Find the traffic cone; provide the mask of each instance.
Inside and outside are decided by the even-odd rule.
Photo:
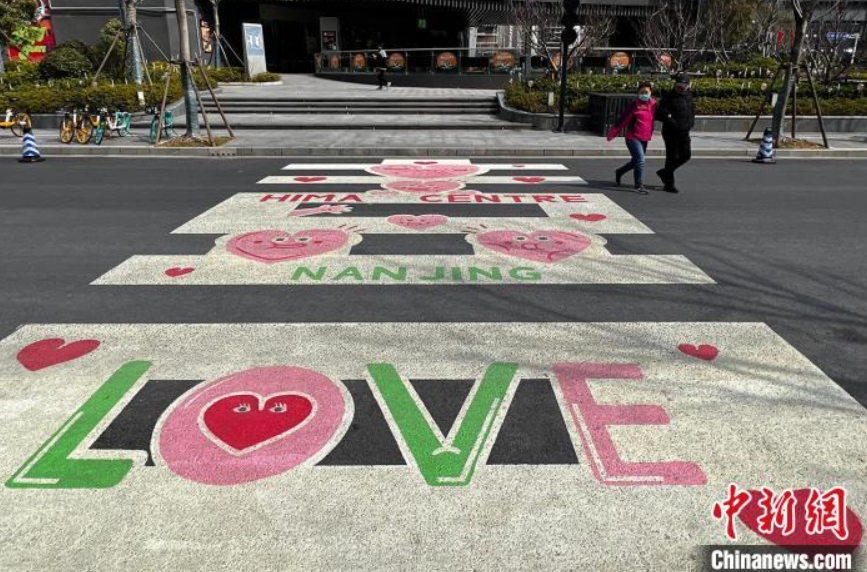
[[[759,147],[756,158],[752,161],[755,163],[770,164],[776,164],[775,152],[773,142],[773,133],[771,128],[766,128],[764,132],[762,141]]]
[[[41,155],[31,128],[25,126],[22,144],[22,155],[18,162],[24,163],[41,162],[45,160]]]

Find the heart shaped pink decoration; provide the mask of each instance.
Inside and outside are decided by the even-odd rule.
[[[591,214],[571,214],[570,217],[575,220],[594,223],[595,222],[606,220],[607,216],[602,214],[596,213]]]
[[[89,339],[73,341],[68,343],[63,338],[51,338],[41,340],[30,344],[21,349],[17,355],[18,360],[28,371],[36,371],[62,363],[74,360],[84,356],[96,350],[101,344],[98,340]]]
[[[425,230],[448,223],[448,217],[436,214],[422,215],[401,214],[399,215],[393,215],[387,218],[387,222],[412,230],[419,231]]]
[[[273,263],[299,260],[327,253],[338,249],[345,245],[349,238],[349,234],[341,230],[331,229],[305,230],[294,233],[276,230],[268,230],[251,232],[234,237],[227,242],[227,250],[233,254],[252,260],[268,264]]]
[[[698,346],[690,344],[679,344],[678,350],[687,355],[706,361],[713,361],[718,356],[719,352],[718,348],[712,345],[706,344],[698,345]]]
[[[528,176],[526,177],[514,177],[513,179],[516,181],[529,184],[538,184],[543,182],[547,179],[544,177],[536,176],[534,177]]]
[[[591,238],[578,232],[567,232],[552,230],[542,230],[530,233],[515,231],[497,231],[487,232],[478,236],[478,240],[481,245],[500,253],[536,262],[549,264],[558,262],[580,253],[587,249],[592,243]]]
[[[405,180],[403,181],[395,181],[384,183],[383,186],[388,190],[412,193],[425,194],[433,194],[461,190],[464,186],[463,182],[450,180]]]
[[[436,164],[420,164],[380,165],[371,167],[370,171],[376,174],[393,178],[412,179],[445,179],[476,175],[480,171],[479,167],[468,165],[460,165]]]
[[[318,182],[323,181],[327,179],[327,177],[321,176],[299,176],[294,178],[294,180],[299,182],[306,183]]]
[[[194,271],[194,267],[173,267],[165,270],[164,273],[167,277],[175,278],[189,274]]]

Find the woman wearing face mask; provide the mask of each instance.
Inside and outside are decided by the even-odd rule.
[[[615,138],[626,128],[625,136],[626,144],[631,156],[631,161],[616,170],[615,174],[617,186],[621,184],[622,177],[630,171],[634,171],[635,192],[645,195],[649,193],[642,183],[646,164],[646,154],[648,143],[652,139],[656,101],[652,96],[652,86],[648,81],[640,84],[637,98],[631,103],[618,123],[609,130],[607,137],[609,142]]]

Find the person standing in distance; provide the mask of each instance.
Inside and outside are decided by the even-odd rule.
[[[388,63],[388,55],[381,43],[378,47],[378,51],[376,55],[376,68],[378,84],[378,89],[381,90],[385,87],[390,87],[390,82],[386,82],[385,75]]]
[[[680,192],[675,185],[675,171],[691,160],[691,143],[690,132],[695,123],[695,107],[694,100],[691,90],[691,82],[688,75],[682,72],[676,75],[674,89],[664,93],[656,109],[656,120],[663,124],[662,134],[666,150],[665,167],[657,172],[664,185],[663,190],[672,193]]]
[[[654,120],[656,103],[652,96],[652,84],[644,82],[640,84],[636,99],[631,103],[616,125],[612,126],[607,135],[607,140],[610,142],[626,129],[625,138],[627,147],[631,156],[631,161],[615,171],[616,186],[620,186],[622,177],[630,171],[634,171],[634,188],[637,193],[647,195],[648,193],[643,183],[643,178],[646,162],[647,147],[653,135]]]

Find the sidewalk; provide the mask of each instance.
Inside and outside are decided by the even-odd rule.
[[[621,139],[608,143],[604,138],[588,133],[556,133],[528,130],[367,130],[279,130],[237,131],[235,140],[221,148],[153,148],[142,129],[130,137],[108,139],[101,145],[60,144],[55,131],[34,130],[41,152],[46,156],[131,155],[187,156],[490,156],[549,156],[624,157],[629,156]],[[697,133],[692,136],[695,157],[753,157],[758,144],[743,141],[743,133]],[[778,157],[867,157],[867,135],[848,134],[829,134],[832,150],[778,150]],[[0,156],[18,156],[21,151],[21,141],[7,132],[0,132]],[[661,136],[651,142],[648,155],[654,157],[664,154]],[[817,134],[803,134],[802,137],[821,143],[821,137]]]

